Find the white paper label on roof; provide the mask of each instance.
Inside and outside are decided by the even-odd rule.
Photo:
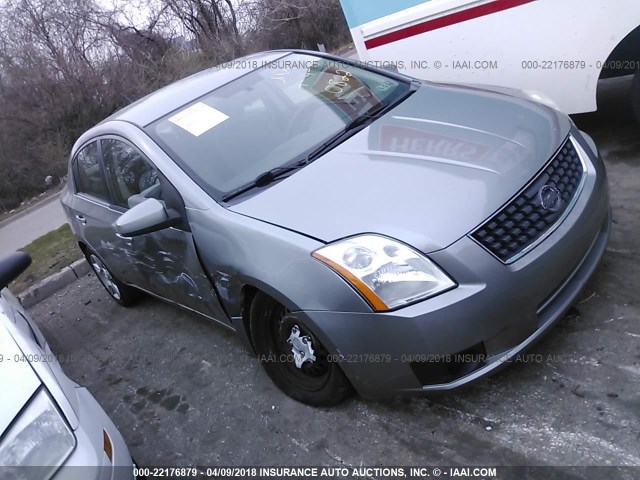
[[[193,135],[197,137],[223,122],[229,118],[227,115],[212,107],[202,102],[198,102],[169,118],[169,121],[180,127]]]

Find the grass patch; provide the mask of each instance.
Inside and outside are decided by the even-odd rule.
[[[58,272],[66,266],[83,257],[82,253],[75,238],[72,233],[69,225],[65,224],[59,228],[50,232],[35,240],[20,250],[29,254],[32,258],[32,262],[28,269],[24,272],[10,285],[10,289],[15,293],[20,293],[32,285],[50,275]]]

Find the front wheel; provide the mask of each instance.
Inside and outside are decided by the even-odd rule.
[[[265,370],[275,384],[285,393],[297,401],[314,406],[329,406],[339,404],[352,393],[351,385],[337,364],[330,361],[327,350],[306,326],[283,306],[265,294],[259,293],[254,297],[250,310],[251,337],[256,351]]]
[[[134,305],[140,297],[140,292],[132,287],[127,286],[116,278],[109,270],[99,257],[95,253],[88,251],[85,256],[88,262],[105,289],[112,299],[121,305],[127,307]]]

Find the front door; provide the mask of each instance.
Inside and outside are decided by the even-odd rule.
[[[163,229],[158,231],[129,238],[121,236],[122,240],[127,242],[127,260],[136,277],[133,284],[147,291],[221,321],[226,321],[226,315],[220,304],[216,293],[204,271],[198,257],[192,235],[187,221],[185,208],[181,197],[175,188],[152,164],[139,150],[130,143],[118,137],[108,137],[101,140],[102,157],[104,164],[106,182],[112,194],[114,204],[120,211],[124,212],[149,198],[159,199],[167,209],[172,209],[180,213],[183,219],[183,225]]]

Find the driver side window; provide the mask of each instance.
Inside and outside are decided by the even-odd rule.
[[[120,140],[110,138],[101,140],[101,144],[106,178],[114,195],[114,203],[123,208],[131,208],[149,198],[161,199],[161,189],[158,173],[139,151],[127,143]]]

